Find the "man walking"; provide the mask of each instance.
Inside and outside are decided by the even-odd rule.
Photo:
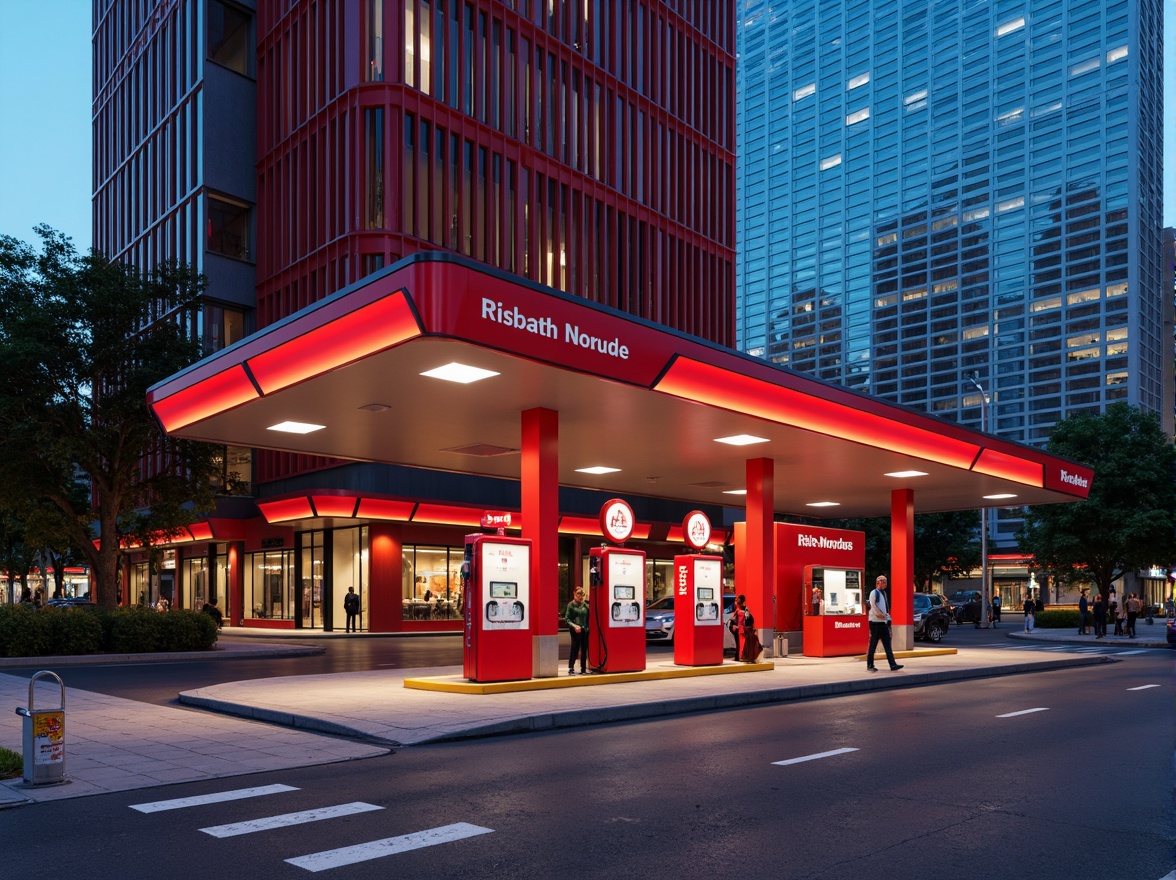
[[[574,598],[567,606],[565,613],[571,639],[568,674],[575,675],[577,658],[580,665],[580,674],[587,674],[589,621],[589,605],[585,600],[585,594],[582,587],[576,587],[574,591]]]
[[[1131,638],[1136,638],[1136,623],[1142,607],[1142,602],[1135,593],[1131,593],[1129,597],[1126,601],[1127,621],[1126,628],[1126,635]]]
[[[1035,603],[1031,596],[1027,596],[1023,604],[1023,608],[1025,620],[1024,629],[1025,633],[1031,633],[1034,627]]]
[[[1078,606],[1079,614],[1079,621],[1078,634],[1084,635],[1087,634],[1088,625],[1087,627],[1089,608],[1089,604],[1085,589],[1081,590]]]
[[[876,585],[869,598],[869,612],[868,616],[870,633],[869,648],[867,656],[867,671],[877,672],[874,660],[876,645],[881,641],[891,670],[896,671],[904,667],[896,663],[892,648],[890,628],[890,620],[885,593],[888,582],[886,576],[879,576],[876,580]]]
[[[346,632],[358,632],[357,623],[357,618],[360,607],[360,598],[355,592],[354,587],[349,587],[348,592],[344,598],[344,608],[346,615]]]

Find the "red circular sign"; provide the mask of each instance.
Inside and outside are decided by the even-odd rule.
[[[624,543],[634,531],[635,519],[632,509],[628,503],[621,499],[611,499],[604,504],[601,509],[599,522],[604,536],[615,543]]]
[[[683,522],[683,532],[686,543],[695,550],[702,550],[709,543],[711,536],[711,525],[707,516],[702,511],[694,510],[687,514]]]

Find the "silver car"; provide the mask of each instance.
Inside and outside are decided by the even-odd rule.
[[[667,595],[646,606],[645,620],[647,642],[662,642],[672,644],[674,631],[674,595]],[[723,617],[724,649],[733,651],[735,647],[733,635],[726,626],[734,612],[736,598],[735,594],[723,594]]]

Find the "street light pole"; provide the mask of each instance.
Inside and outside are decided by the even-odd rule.
[[[989,602],[988,579],[988,558],[987,509],[981,506],[981,543],[982,565],[980,618],[977,622],[977,627],[988,628],[988,612]],[[978,374],[974,374],[967,379],[980,392],[981,404],[981,431],[987,433],[988,429],[988,404],[986,391],[978,380]]]

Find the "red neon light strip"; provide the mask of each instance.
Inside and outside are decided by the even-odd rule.
[[[189,530],[195,540],[211,540],[213,536],[212,531],[211,524],[207,522],[198,522],[189,526]]]
[[[380,520],[406,521],[410,520],[415,506],[415,502],[368,498],[360,498],[357,517]]]
[[[654,389],[682,398],[839,438],[964,469],[970,468],[980,447],[975,444],[939,435],[934,432],[795,390],[680,357]]]
[[[447,505],[429,504],[418,504],[417,509],[412,519],[413,522],[467,526],[480,528],[482,511],[478,509],[460,507]]]
[[[241,364],[237,365],[159,400],[150,403],[166,432],[172,432],[208,417],[213,416],[260,397]]]
[[[398,292],[307,332],[249,359],[248,365],[263,393],[268,394],[396,345],[421,333],[420,327],[403,293]]]
[[[354,518],[357,501],[355,496],[323,496],[315,495],[310,498],[317,516],[327,517]]]
[[[305,496],[266,502],[259,502],[258,507],[268,523],[304,518],[310,518],[314,516],[309,499]]]
[[[1044,466],[1040,463],[1027,460],[991,449],[983,449],[973,469],[977,472],[1036,487],[1044,487]]]

